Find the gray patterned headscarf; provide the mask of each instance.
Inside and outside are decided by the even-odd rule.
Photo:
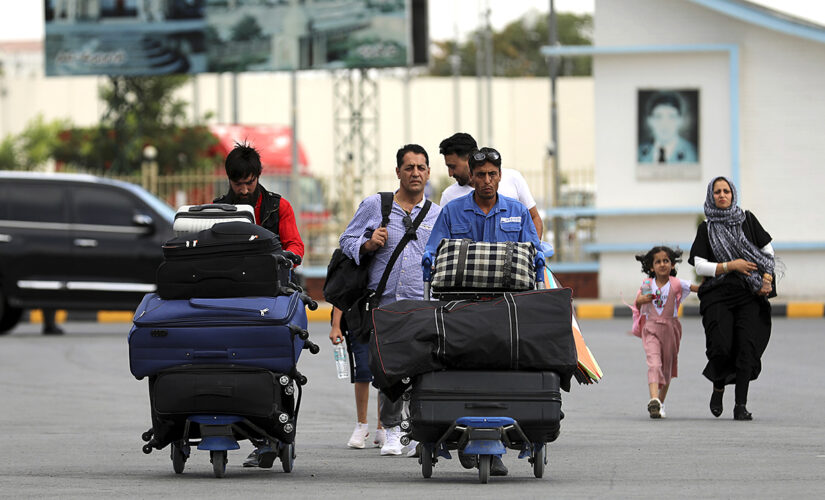
[[[713,179],[708,185],[704,208],[704,212],[707,219],[708,234],[711,247],[715,256],[721,262],[734,260],[740,258],[756,263],[758,268],[747,276],[735,271],[735,275],[745,280],[749,288],[756,293],[762,286],[762,273],[774,274],[775,261],[772,256],[764,254],[751,242],[743,235],[742,224],[745,219],[745,212],[737,205],[738,201],[736,186],[725,176],[720,176]],[[732,194],[730,207],[726,209],[716,207],[713,196],[713,185],[720,179],[725,181],[729,184]],[[719,280],[724,277],[721,275],[712,279]]]

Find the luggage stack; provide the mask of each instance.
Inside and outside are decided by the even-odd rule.
[[[192,445],[210,450],[215,475],[221,477],[225,472],[227,450],[238,448],[237,440],[247,439],[268,452],[260,461],[261,467],[271,467],[275,457],[280,458],[284,471],[291,471],[294,458],[294,437],[303,384],[308,381],[296,368],[302,349],[317,353],[320,348],[308,339],[306,308],[314,309],[318,305],[288,280],[292,266],[301,260],[282,250],[275,234],[252,223],[251,208],[236,210],[234,205],[182,206],[174,228],[179,235],[163,244],[164,260],[158,270],[158,291],[146,295],[136,311],[129,337],[130,369],[138,380],[148,376],[152,428],[143,434],[145,454],[170,444],[174,471],[181,474]]]
[[[466,240],[443,240],[435,259],[431,290],[436,300],[403,300],[373,310],[373,335],[370,342],[372,371],[377,385],[392,396],[400,396],[410,400],[410,417],[401,425],[408,433],[401,442],[416,440],[421,443],[420,464],[425,478],[432,474],[432,467],[440,457],[450,457],[450,450],[458,450],[459,454],[478,467],[480,481],[486,484],[490,471],[491,457],[505,452],[505,447],[518,450],[520,458],[529,458],[535,477],[542,477],[546,460],[546,444],[558,438],[561,418],[561,389],[569,390],[571,377],[577,368],[577,354],[572,329],[572,292],[569,288],[535,289],[536,277],[544,274],[543,259],[537,259],[531,244],[510,243],[473,243]]]

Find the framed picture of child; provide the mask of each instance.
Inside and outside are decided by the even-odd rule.
[[[637,179],[700,179],[699,111],[699,89],[638,89],[637,97]]]

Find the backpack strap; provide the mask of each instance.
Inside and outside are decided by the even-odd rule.
[[[392,209],[394,194],[393,192],[380,192],[381,202],[381,212],[382,218],[381,227],[387,227]]]
[[[675,276],[669,276],[670,289],[670,293],[675,295],[675,300],[674,307],[678,309],[679,305],[681,301],[682,289],[681,281]]]
[[[412,225],[412,231],[408,231],[402,238],[394,250],[390,258],[376,290],[374,296],[380,298],[383,294],[385,288],[391,271],[397,259],[400,255],[407,243],[410,241],[428,212],[432,204],[431,200],[426,200],[424,205],[414,221]]]

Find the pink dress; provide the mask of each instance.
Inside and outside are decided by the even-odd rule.
[[[677,376],[678,369],[677,364],[682,331],[681,325],[678,318],[674,314],[683,298],[682,285],[681,280],[671,277],[669,281],[670,290],[660,315],[653,303],[643,304],[639,312],[647,317],[642,327],[641,337],[648,367],[648,383],[657,383],[661,387],[670,383],[671,379]]]

